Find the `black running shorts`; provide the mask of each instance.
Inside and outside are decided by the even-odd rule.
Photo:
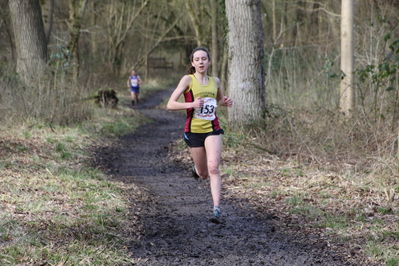
[[[223,129],[219,129],[208,133],[197,133],[185,132],[184,135],[184,140],[189,147],[204,147],[204,143],[206,138],[209,136],[213,135],[217,135],[224,134],[224,133]]]

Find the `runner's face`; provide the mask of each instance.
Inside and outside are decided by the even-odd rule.
[[[196,51],[193,55],[193,59],[192,66],[194,66],[196,70],[196,72],[201,73],[206,73],[209,65],[210,63],[207,53],[205,51],[199,50],[200,51]]]

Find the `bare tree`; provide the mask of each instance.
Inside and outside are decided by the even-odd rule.
[[[260,117],[265,106],[264,67],[263,33],[260,0],[230,0],[226,2],[226,13],[228,21],[229,30],[228,34],[229,54],[229,77],[228,79],[229,95],[235,102],[232,108],[230,108],[228,116],[230,125],[234,127],[256,119]]]
[[[10,24],[10,17],[8,5],[8,2],[4,1],[0,1],[0,39],[2,39],[5,43],[6,39],[8,43],[10,48],[9,50],[11,55],[7,56],[3,56],[0,60],[0,62],[4,60],[5,62],[9,62],[8,67],[9,70],[11,70],[15,71],[16,64],[15,63],[16,59],[16,55],[15,48],[13,44],[12,27]],[[6,46],[3,42],[3,47]]]
[[[73,80],[77,80],[79,73],[79,68],[80,64],[79,59],[79,45],[80,30],[82,26],[82,20],[83,16],[86,6],[87,0],[70,0],[70,18],[71,24],[70,37],[69,42],[67,46],[68,51],[73,55]]]
[[[353,28],[353,0],[342,0],[341,25],[341,68],[340,97],[340,110],[344,115],[349,116],[354,106],[353,80],[354,62]]]
[[[109,54],[108,58],[110,65],[113,70],[115,74],[119,75],[122,59],[123,49],[129,33],[132,29],[135,22],[143,11],[147,6],[149,2],[148,0],[141,0],[138,5],[134,5],[128,1],[118,1],[114,0],[107,6],[109,13],[108,11],[107,26],[107,34]]]
[[[180,20],[182,18],[183,14],[181,14],[175,18],[173,22],[169,25],[169,27],[164,29],[163,33],[155,39],[151,40],[147,47],[144,51],[141,57],[138,58],[137,63],[132,67],[135,68],[141,64],[141,63],[145,62],[146,66],[145,80],[146,78],[147,80],[149,71],[148,66],[148,58],[153,51],[163,42],[168,34],[173,30],[176,25]]]
[[[23,82],[32,86],[32,82],[43,76],[46,65],[47,57],[47,51],[46,38],[42,18],[40,5],[38,0],[24,1],[26,0],[9,0],[9,6],[13,28],[14,35],[17,54],[17,71]]]
[[[52,30],[54,24],[53,21],[54,23],[53,17],[54,19],[54,0],[51,0],[47,1],[43,1],[41,8],[42,13],[43,21],[45,28],[46,40],[47,44],[49,44]]]
[[[195,38],[197,43],[197,46],[204,46],[204,43],[206,43],[206,39],[205,39],[207,34],[204,19],[205,13],[206,15],[205,8],[206,4],[200,1],[186,1],[185,4],[187,12],[188,15],[192,23],[195,34]]]
[[[90,14],[89,21],[90,19],[90,24],[92,27],[96,27],[97,23],[98,14],[97,13],[97,9],[98,3],[95,1],[91,1],[89,2],[90,6]],[[91,32],[90,41],[91,52],[94,54],[97,52],[97,42],[96,33],[93,29]]]
[[[219,17],[218,6],[217,0],[210,0],[211,12],[211,18],[212,38],[212,46],[211,50],[212,58],[212,76],[219,76],[219,43],[218,39],[219,39],[218,25],[220,21]]]

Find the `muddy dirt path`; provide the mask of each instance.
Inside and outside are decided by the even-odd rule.
[[[174,162],[168,156],[168,147],[170,142],[182,137],[184,118],[182,113],[156,108],[162,101],[170,96],[171,90],[165,90],[157,93],[150,98],[140,103],[135,111],[150,117],[155,122],[141,126],[137,132],[118,139],[118,145],[102,150],[98,155],[100,161],[108,170],[112,177],[120,181],[136,184],[143,192],[141,202],[131,199],[132,205],[131,211],[133,232],[132,241],[128,246],[133,258],[138,262],[134,265],[279,265],[357,265],[344,254],[332,251],[325,240],[306,238],[298,239],[273,223],[274,217],[257,213],[242,200],[238,200],[231,191],[223,190],[222,208],[223,224],[215,224],[208,221],[212,216],[212,203],[208,181],[195,180],[185,167]]]

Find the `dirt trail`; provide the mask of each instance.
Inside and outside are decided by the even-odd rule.
[[[231,191],[223,190],[222,208],[223,224],[215,224],[208,221],[212,216],[212,203],[208,181],[203,181],[192,178],[190,172],[184,167],[173,162],[168,156],[168,144],[182,137],[184,118],[182,113],[156,108],[163,100],[169,97],[171,90],[165,90],[157,93],[147,100],[139,104],[136,111],[153,119],[154,123],[141,126],[137,132],[120,138],[117,145],[101,151],[98,155],[99,160],[110,172],[115,179],[128,183],[132,182],[145,192],[142,202],[132,204],[132,215],[138,215],[132,225],[136,234],[129,248],[138,265],[335,265],[356,265],[356,263],[350,262],[344,254],[333,252],[325,241],[317,239],[297,239],[272,223],[275,218],[257,213],[241,200],[237,200]]]

